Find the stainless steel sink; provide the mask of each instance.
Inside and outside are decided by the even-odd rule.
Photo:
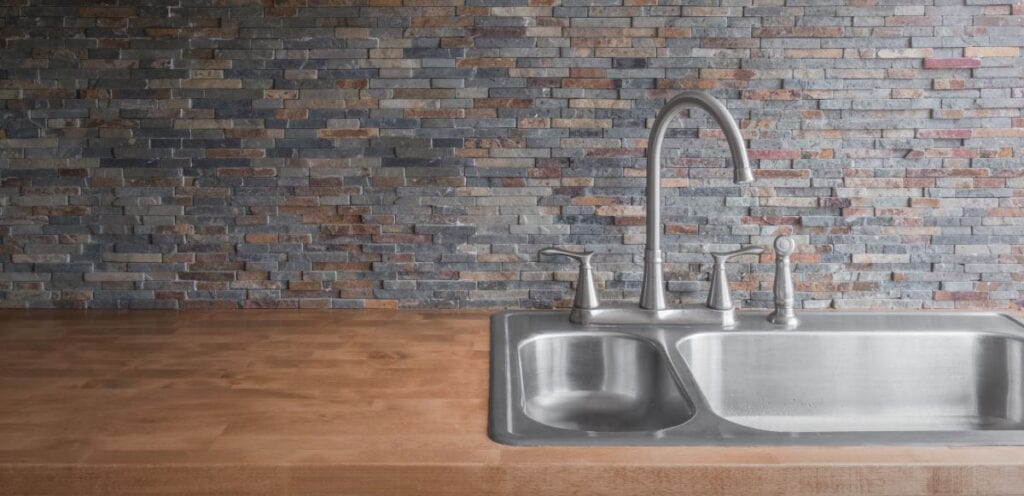
[[[671,326],[643,325],[583,326],[569,323],[566,312],[508,312],[493,316],[490,435],[497,441],[510,444],[619,445],[882,444],[1024,445],[1024,324],[1009,316],[993,313],[803,313],[799,327],[788,331],[768,324],[762,312],[738,313],[736,327],[726,330],[714,325]]]

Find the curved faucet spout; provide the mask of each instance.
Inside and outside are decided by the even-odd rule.
[[[663,256],[660,246],[662,224],[661,219],[661,196],[660,187],[661,153],[668,127],[678,114],[687,106],[699,107],[711,114],[724,132],[731,154],[734,167],[734,180],[737,184],[751,182],[753,179],[744,142],[737,124],[723,103],[703,91],[686,91],[671,99],[658,114],[654,122],[650,136],[647,151],[647,175],[646,244],[643,283],[640,304],[641,309],[660,310],[665,308],[665,296],[662,267]]]

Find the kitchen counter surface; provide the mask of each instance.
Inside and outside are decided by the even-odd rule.
[[[710,495],[971,494],[995,495],[1024,494],[1024,447],[653,447],[565,448],[503,446],[487,438],[488,311],[303,311],[247,310],[243,311],[0,311],[0,494],[466,494]]]

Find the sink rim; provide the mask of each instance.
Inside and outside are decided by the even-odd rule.
[[[528,446],[552,445],[557,446],[747,446],[770,445],[837,446],[969,446],[1024,445],[1024,430],[900,431],[780,432],[756,429],[731,422],[711,411],[703,392],[697,385],[680,353],[667,353],[670,364],[694,409],[694,416],[684,424],[658,431],[636,432],[596,432],[567,430],[536,423],[522,422],[512,407],[512,375],[507,367],[508,359],[519,350],[514,344],[526,336],[553,333],[604,332],[623,333],[653,340],[665,351],[686,336],[712,332],[732,333],[765,330],[799,333],[809,328],[819,332],[835,332],[822,324],[841,316],[907,317],[925,320],[939,318],[934,322],[948,322],[950,317],[985,318],[999,324],[997,331],[974,331],[962,328],[959,332],[992,334],[1024,341],[1024,321],[1008,313],[989,311],[834,311],[801,313],[801,327],[791,330],[782,330],[766,322],[767,310],[737,311],[737,327],[726,329],[711,325],[674,326],[600,325],[581,326],[568,323],[568,311],[548,310],[515,310],[495,313],[491,318],[491,332],[488,422],[488,436],[496,442],[509,445]],[[523,329],[524,325],[533,323],[533,329]],[[900,329],[895,332],[915,332],[909,329]]]

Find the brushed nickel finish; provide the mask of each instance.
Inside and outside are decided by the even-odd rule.
[[[717,310],[733,310],[733,305],[728,285],[727,275],[725,269],[725,264],[732,258],[738,256],[752,254],[760,254],[764,252],[764,249],[760,247],[751,246],[727,252],[711,252],[714,261],[712,273],[712,277],[706,305],[709,308]]]
[[[544,248],[537,253],[540,255],[555,256],[564,256],[572,259],[579,263],[579,271],[576,286],[573,309],[591,309],[598,308],[600,304],[594,281],[591,260],[593,253],[589,251],[577,252],[555,248]]]
[[[694,105],[710,113],[724,131],[733,161],[735,183],[745,183],[753,180],[743,138],[735,121],[727,109],[720,101],[701,91],[686,91],[671,99],[655,118],[649,141],[647,168],[647,182],[646,241],[644,271],[639,307],[600,308],[589,267],[589,254],[583,259],[581,254],[552,248],[543,250],[541,254],[555,254],[573,257],[581,263],[574,306],[569,316],[571,322],[588,325],[633,323],[638,324],[651,323],[684,325],[691,324],[717,323],[722,326],[730,326],[734,322],[733,307],[723,265],[732,256],[748,253],[761,253],[762,248],[748,247],[734,253],[714,254],[716,267],[711,290],[705,307],[666,308],[662,265],[663,255],[661,248],[661,199],[660,180],[661,154],[668,127],[684,108]]]
[[[775,310],[767,317],[771,323],[791,327],[797,326],[799,322],[795,314],[795,298],[790,257],[795,250],[795,242],[789,235],[783,235],[776,238],[774,245],[776,260],[776,268],[773,287]]]
[[[661,216],[661,192],[660,179],[662,150],[666,134],[671,123],[686,107],[696,106],[711,114],[725,134],[731,155],[734,168],[734,182],[738,184],[752,182],[753,178],[744,142],[737,124],[723,103],[702,91],[685,91],[674,97],[660,110],[655,119],[649,138],[647,154],[647,180],[646,243],[644,272],[640,304],[641,308],[649,310],[661,310],[666,308],[662,263],[661,236],[662,225]]]

